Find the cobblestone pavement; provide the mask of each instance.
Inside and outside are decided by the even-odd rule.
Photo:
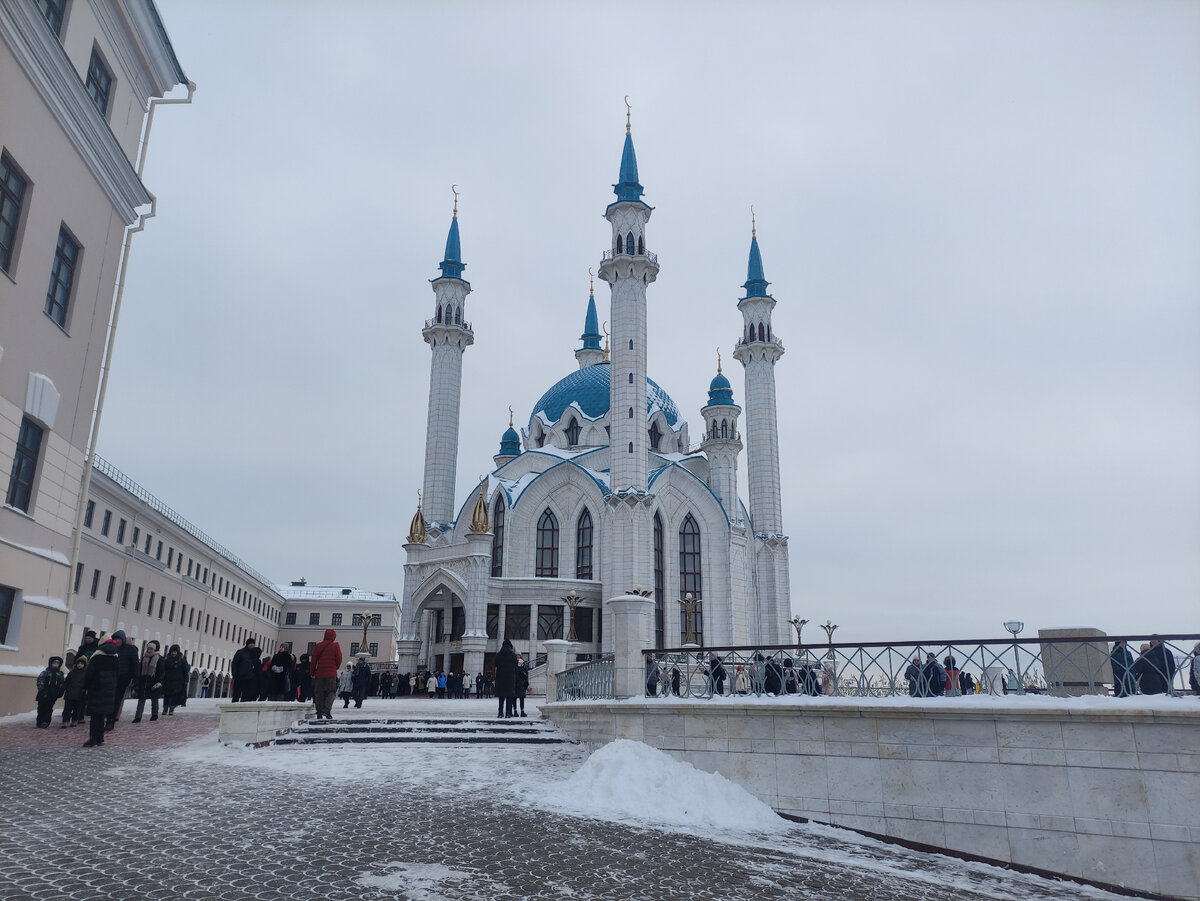
[[[121,723],[103,749],[82,749],[77,742],[55,742],[59,729],[33,730],[32,723],[0,722],[0,899],[189,899],[220,901],[251,899],[410,899],[414,901],[537,899],[862,899],[866,901],[954,901],[1117,898],[1097,890],[906,850],[781,821],[778,836],[707,838],[543,812],[506,801],[501,792],[462,791],[439,777],[437,785],[413,779],[429,749],[406,748],[395,751],[395,780],[383,771],[365,779],[312,775],[313,758],[292,757],[320,752],[277,749],[234,754],[227,763],[137,744],[152,741],[177,745],[190,732],[215,728],[215,710],[165,720],[171,731],[152,732],[147,724]],[[499,749],[491,759],[491,772],[503,777],[531,753],[526,749]],[[565,776],[587,756],[571,746],[561,753]],[[246,754],[273,754],[269,768],[244,764]],[[13,747],[17,730],[32,736],[37,747]],[[189,746],[215,747],[215,734]]]

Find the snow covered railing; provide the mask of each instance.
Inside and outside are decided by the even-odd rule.
[[[1063,697],[1091,694],[1178,694],[1196,690],[1190,678],[1200,634],[1106,636],[1093,630],[1063,630],[1071,633],[1043,632],[1038,638],[752,647],[646,649],[646,696],[710,697],[714,696],[803,694],[877,698],[901,695],[924,697],[970,693],[1005,694],[1043,693]]]
[[[614,659],[612,655],[604,655],[599,658],[569,668],[556,675],[556,694],[554,701],[610,699],[614,698]]]

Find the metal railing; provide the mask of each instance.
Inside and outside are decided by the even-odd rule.
[[[657,255],[651,252],[633,253],[625,251],[618,253],[614,250],[605,250],[602,255],[602,262],[612,260],[619,256],[640,257],[648,259],[651,263],[657,263]]]
[[[471,322],[464,321],[459,323],[455,323],[446,321],[438,321],[435,319],[425,319],[424,329],[428,329],[436,326],[456,327],[469,332],[473,331]]]
[[[255,579],[273,592],[277,591],[274,582],[252,568],[238,557],[120,471],[108,461],[96,453],[93,463],[94,470],[104,475],[146,504],[161,515],[215,552],[224,559]]]
[[[871,698],[898,696],[930,697],[969,694],[1049,694],[1060,698],[1089,694],[1177,694],[1196,690],[1189,680],[1199,634],[1175,634],[1163,636],[1056,637],[1018,640],[1000,639],[797,646],[651,649],[646,651],[646,695],[694,697],[802,694]],[[1144,651],[1118,650],[1117,643],[1126,649],[1148,646]]]
[[[604,655],[596,659],[570,667],[556,676],[556,701],[612,699],[615,695],[614,686],[614,658],[610,655]]]

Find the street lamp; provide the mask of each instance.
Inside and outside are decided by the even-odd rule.
[[[1018,685],[1018,693],[1024,694],[1024,681],[1020,673],[1019,658],[1019,651],[1017,641],[1017,635],[1024,629],[1024,623],[1016,620],[1009,620],[1004,623],[1004,628],[1012,634],[1013,640],[1014,662]]]
[[[800,653],[803,647],[802,640],[802,628],[810,621],[796,616],[789,621],[795,630],[797,635],[797,652]]]
[[[584,598],[576,593],[573,588],[561,599],[566,603],[570,610],[569,632],[567,640],[573,642],[578,641],[576,630],[575,613],[577,607],[583,602]]]
[[[685,645],[692,645],[696,644],[694,628],[694,619],[695,613],[700,603],[699,599],[694,598],[693,594],[689,592],[682,598],[678,602],[682,609],[684,619],[685,635]]]
[[[371,621],[372,615],[370,610],[366,609],[361,614],[363,629],[363,636],[360,645],[359,653],[355,655],[363,659],[370,656],[368,649],[367,636],[367,631]]]

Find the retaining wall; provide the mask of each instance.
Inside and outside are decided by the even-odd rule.
[[[1188,699],[1166,699],[1154,711],[1116,702],[1111,709],[1094,706],[1023,709],[984,703],[908,702],[901,706],[855,699],[787,698],[759,704],[722,699],[706,701],[636,700],[613,702],[570,702],[542,705],[541,712],[571,737],[597,747],[619,737],[642,741],[706,771],[720,773],[783,813],[876,834],[1171,897],[1200,899],[1200,705]]]

